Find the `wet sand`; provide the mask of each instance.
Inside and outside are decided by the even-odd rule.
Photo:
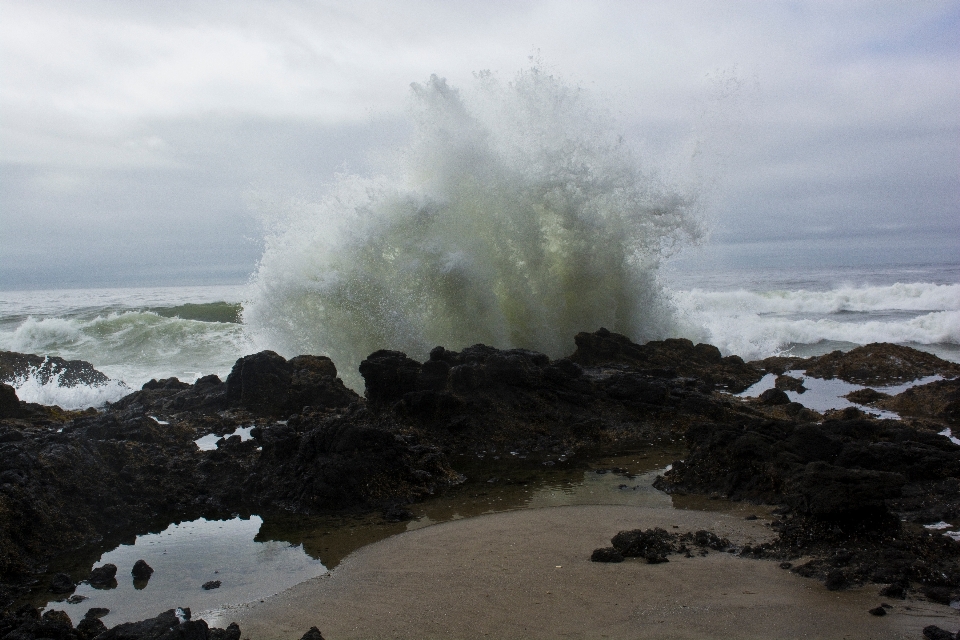
[[[878,584],[841,592],[828,592],[820,583],[790,574],[773,561],[744,559],[715,551],[704,557],[671,556],[669,563],[653,565],[632,558],[620,564],[590,563],[589,554],[621,529],[659,527],[679,532],[709,529],[739,544],[758,543],[774,537],[765,520],[745,521],[742,514],[619,506],[572,506],[509,512],[460,520],[404,533],[358,550],[329,574],[301,584],[270,599],[202,616],[218,626],[237,621],[246,639],[297,639],[311,626],[317,626],[327,640],[398,638],[625,638],[701,639],[706,638],[809,638],[837,639],[922,638],[922,627],[933,623],[954,632],[960,625],[960,615],[948,607],[927,602],[890,600],[878,597]],[[892,605],[888,616],[876,617],[867,612],[884,601]]]

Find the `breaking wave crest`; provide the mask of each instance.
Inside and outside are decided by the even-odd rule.
[[[62,384],[61,372],[48,377],[38,370],[32,370],[10,382],[16,391],[18,398],[23,401],[45,405],[55,405],[67,410],[84,409],[90,407],[100,408],[109,402],[114,402],[131,392],[131,388],[119,380],[110,380],[101,384],[78,384],[72,385]]]
[[[390,172],[374,179],[341,174],[327,197],[317,205],[299,207],[267,241],[242,318],[259,345],[286,354],[323,353],[332,357],[345,377],[355,371],[360,360],[379,348],[399,349],[422,359],[434,345],[458,348],[481,342],[499,347],[527,347],[555,356],[570,354],[575,333],[604,326],[642,341],[676,333],[673,311],[656,278],[661,259],[701,233],[694,198],[669,187],[644,170],[616,134],[612,119],[594,107],[583,93],[534,68],[505,85],[482,73],[469,99],[438,77],[413,87],[416,104],[416,129],[409,147],[396,154]]]
[[[123,311],[87,316],[40,318],[29,317],[6,330],[0,330],[0,349],[25,353],[52,355],[87,361],[112,379],[122,381],[134,389],[151,378],[177,377],[188,382],[209,373],[225,376],[237,358],[254,350],[241,324],[195,320],[161,316],[150,311]],[[36,397],[62,393],[41,377],[34,382],[24,381],[24,392]],[[90,393],[95,395],[104,391],[94,387]],[[79,390],[68,393],[81,394]]]
[[[917,345],[940,345],[949,350],[940,356],[955,359],[956,345],[960,344],[960,285],[943,285],[927,283],[898,284],[865,288],[841,287],[826,291],[803,290],[759,292],[743,291],[675,291],[672,296],[687,335],[716,345],[725,353],[735,353],[747,359],[762,358],[779,353],[796,345],[813,345],[820,343],[868,344],[875,341]]]

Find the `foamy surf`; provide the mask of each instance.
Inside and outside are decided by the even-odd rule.
[[[533,68],[504,85],[481,73],[469,98],[436,77],[414,87],[416,131],[408,147],[397,152],[389,173],[374,179],[342,175],[323,202],[290,212],[286,222],[269,236],[242,319],[260,345],[290,356],[305,352],[329,355],[349,382],[360,384],[355,372],[360,360],[380,348],[398,349],[421,359],[437,344],[456,349],[480,342],[499,347],[527,347],[558,357],[572,352],[575,333],[604,326],[642,341],[675,333],[675,319],[655,275],[662,258],[701,232],[691,190],[669,187],[650,174],[619,140],[614,122],[594,106],[581,91]]]
[[[51,406],[55,405],[67,410],[78,410],[90,407],[99,408],[104,406],[109,402],[115,402],[133,390],[120,380],[111,380],[102,384],[83,384],[69,385],[61,384],[61,374],[56,374],[46,379],[36,371],[31,371],[9,382],[16,391],[18,398],[22,401]]]
[[[214,286],[210,287],[173,287],[50,291],[0,292],[0,350],[87,361],[111,379],[105,384],[79,384],[57,377],[51,378],[48,372],[22,372],[14,379],[5,381],[14,385],[21,400],[71,409],[101,407],[122,397],[152,378],[177,377],[189,383],[210,372],[225,378],[237,358],[254,351],[253,346],[242,326],[236,322],[243,288]]]
[[[926,348],[950,359],[956,359],[956,347],[960,342],[960,285],[941,285],[924,283],[898,284],[881,287],[844,287],[823,291],[796,290],[792,291],[705,291],[697,289],[671,292],[683,327],[680,331],[687,337],[716,345],[726,354],[736,354],[749,360],[763,358],[805,345],[860,345],[875,342],[890,342]]]

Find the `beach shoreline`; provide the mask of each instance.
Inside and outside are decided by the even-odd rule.
[[[626,638],[649,637],[682,639],[799,637],[818,638],[918,638],[926,625],[952,626],[957,612],[947,606],[924,601],[892,601],[888,616],[871,616],[867,611],[889,600],[878,595],[878,584],[837,592],[780,568],[777,561],[748,559],[721,552],[689,558],[671,555],[669,563],[649,564],[638,558],[614,565],[590,562],[590,552],[622,529],[661,527],[677,533],[707,528],[739,545],[760,544],[776,537],[766,516],[751,521],[726,513],[618,506],[570,506],[500,513],[440,524],[398,535],[358,550],[330,573],[301,584],[264,601],[199,615],[216,627],[236,621],[249,637],[261,640],[295,639],[313,625],[329,638]]]

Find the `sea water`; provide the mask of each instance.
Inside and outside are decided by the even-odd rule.
[[[769,243],[751,254],[750,245],[703,243],[710,229],[698,182],[674,177],[624,143],[616,119],[585,92],[533,67],[504,84],[489,74],[477,74],[475,85],[459,90],[438,77],[414,86],[413,126],[409,142],[382,157],[377,175],[340,174],[315,203],[299,202],[266,214],[264,252],[246,284],[231,286],[0,292],[0,349],[89,361],[115,381],[92,389],[66,388],[25,375],[13,383],[22,399],[73,408],[102,405],[155,378],[175,377],[188,382],[210,373],[225,377],[238,357],[267,348],[286,356],[313,354],[331,356],[347,386],[363,390],[358,363],[377,349],[396,349],[422,361],[437,344],[455,351],[474,344],[539,350],[556,359],[573,353],[575,333],[604,327],[640,342],[677,336],[708,343],[749,360],[777,354],[812,355],[879,341],[912,345],[960,361],[960,258],[893,255],[864,241],[848,243],[829,256],[815,249],[799,260],[796,243]]]
[[[739,269],[708,274],[662,273],[663,295],[674,310],[677,324],[665,334],[716,344],[725,355],[736,354],[748,360],[779,354],[809,356],[877,341],[905,344],[956,362],[960,359],[960,268],[949,265],[915,265],[908,268],[877,270],[843,268],[778,271]],[[225,379],[236,359],[271,344],[256,326],[223,321],[223,309],[245,304],[253,294],[248,286],[214,286],[95,290],[0,292],[0,349],[88,361],[118,383],[95,387],[63,388],[54,380],[44,385],[30,375],[13,382],[21,399],[72,408],[99,406],[122,397],[152,378],[176,377],[189,383],[211,372]],[[187,307],[188,318],[177,317],[176,309],[190,303],[196,307]],[[287,358],[297,354],[294,349],[280,351]],[[458,349],[468,345],[460,343],[443,345]],[[203,304],[210,310],[210,317],[203,317]],[[388,348],[397,346],[385,341],[378,346]],[[573,352],[572,334],[566,354]],[[580,329],[590,331],[599,327],[584,325]],[[337,362],[342,375],[345,364]],[[513,343],[494,344],[505,348]]]

